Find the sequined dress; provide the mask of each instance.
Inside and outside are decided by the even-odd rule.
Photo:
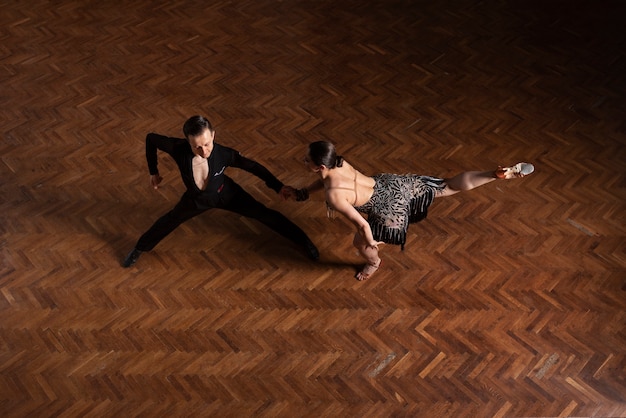
[[[379,174],[372,177],[375,181],[374,192],[369,201],[361,206],[355,206],[356,210],[367,215],[374,239],[385,243],[404,246],[409,224],[420,221],[427,216],[428,207],[432,204],[437,191],[442,191],[446,185],[445,180],[436,177],[408,174],[404,175],[390,174]]]

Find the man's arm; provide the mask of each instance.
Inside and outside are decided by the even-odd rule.
[[[149,133],[146,137],[145,147],[145,151],[149,172],[152,175],[159,175],[158,166],[157,150],[159,149],[171,155],[176,139],[153,133]]]
[[[266,167],[255,161],[242,156],[239,152],[233,150],[233,161],[231,165],[242,169],[251,173],[263,180],[268,187],[279,193],[284,185],[281,181],[276,178]]]
[[[145,149],[146,158],[150,175],[150,183],[153,188],[157,189],[162,180],[162,178],[159,173],[158,166],[158,161],[157,150],[159,149],[166,152],[171,155],[176,141],[176,139],[152,133],[150,133],[146,136]]]
[[[311,192],[315,192],[324,189],[324,185],[322,180],[318,179],[307,187],[299,189],[290,186],[286,186],[281,193],[285,199],[294,199],[298,202],[308,200]]]

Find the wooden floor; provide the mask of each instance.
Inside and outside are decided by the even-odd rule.
[[[9,417],[391,417],[626,416],[626,42],[624,1],[546,1],[274,0],[224,1],[83,1],[0,1],[0,249],[0,416]],[[176,203],[184,188],[174,163],[162,154],[163,187],[156,192],[149,187],[143,140],[149,131],[178,137],[187,116],[205,114],[217,128],[217,141],[261,162],[286,183],[301,187],[314,179],[301,163],[308,142],[329,138],[363,173],[410,172],[446,177],[465,170],[489,169],[523,160],[535,163],[536,173],[522,180],[495,182],[465,194],[436,200],[426,221],[411,226],[406,249],[383,247],[384,268],[367,283],[353,279],[359,259],[351,245],[352,228],[343,219],[327,220],[322,195],[304,203],[283,202],[257,178],[233,168],[227,172],[263,203],[284,213],[306,231],[322,252],[320,263],[312,263],[289,242],[255,222],[216,209],[183,225],[127,270],[119,263],[149,225]]]

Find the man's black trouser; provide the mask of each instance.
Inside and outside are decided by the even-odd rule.
[[[268,208],[259,202],[235,183],[231,183],[227,190],[222,190],[220,202],[215,208],[227,210],[257,220],[288,239],[301,246],[305,246],[310,241],[307,235],[296,225],[279,212]],[[164,238],[181,224],[186,221],[212,208],[213,207],[203,207],[199,208],[191,197],[186,192],[175,207],[156,221],[149,230],[142,235],[136,244],[135,248],[141,251],[150,251]]]

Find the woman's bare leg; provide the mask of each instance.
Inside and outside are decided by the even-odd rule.
[[[444,190],[436,194],[436,197],[443,197],[452,195],[461,191],[467,191],[491,182],[497,179],[506,179],[521,178],[534,172],[534,165],[527,163],[519,163],[510,167],[500,167],[494,171],[472,171],[464,172],[446,180],[446,186]]]
[[[357,273],[356,278],[361,281],[369,278],[378,268],[382,260],[380,258],[378,254],[378,249],[367,246],[365,241],[358,232],[356,233],[353,241],[353,245],[357,248],[361,256],[366,260],[366,264],[361,272]]]
[[[446,186],[444,190],[436,195],[436,197],[441,197],[453,195],[461,191],[467,191],[494,181],[496,178],[494,171],[467,171],[459,174],[449,179],[446,179]]]

